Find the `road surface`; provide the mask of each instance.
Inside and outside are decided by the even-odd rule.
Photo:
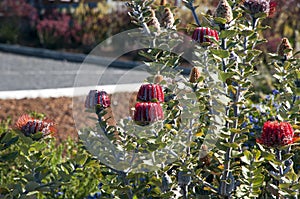
[[[108,68],[104,65],[87,64],[83,63],[78,63],[41,58],[20,55],[3,52],[0,52],[0,91],[24,90],[39,89],[64,88],[78,86],[110,85],[118,84],[141,83],[149,74],[143,70],[112,68]]]

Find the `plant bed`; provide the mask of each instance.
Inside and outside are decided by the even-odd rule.
[[[59,98],[44,98],[26,99],[12,99],[6,100],[0,99],[0,120],[6,120],[7,118],[11,118],[10,127],[15,129],[15,124],[18,118],[23,114],[31,112],[42,113],[48,118],[53,119],[56,124],[58,131],[57,135],[58,141],[66,140],[69,136],[76,141],[78,139],[78,135],[73,116],[72,98],[66,97],[61,97]],[[114,101],[108,111],[107,117],[113,117],[117,121],[121,118],[128,117],[130,113],[128,109],[129,105],[134,106],[135,99],[134,97],[134,93],[117,93],[111,96]],[[124,99],[131,99],[130,101],[124,101]],[[110,124],[115,123],[111,119]],[[77,103],[75,106],[79,106]],[[84,106],[84,104],[81,105]],[[81,117],[84,118],[84,116]]]

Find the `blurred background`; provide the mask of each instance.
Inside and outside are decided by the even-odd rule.
[[[115,34],[135,27],[130,22],[124,2],[120,1],[78,0],[1,0],[0,5],[0,43],[13,44],[18,44],[26,46],[47,48],[72,52],[89,53],[91,49],[104,40]],[[264,36],[269,40],[261,48],[270,52],[276,52],[277,46],[282,37],[288,37],[294,48],[299,50],[300,44],[299,31],[300,27],[299,23],[300,17],[300,0],[289,0],[281,1],[277,0],[273,1],[276,6],[272,16],[264,20],[264,24],[273,27],[264,32]],[[176,6],[175,13],[175,17],[181,20],[181,27],[186,28],[186,24],[193,23],[193,19],[190,11],[184,8],[183,3],[179,0],[172,1],[162,1],[172,6]],[[199,5],[196,13],[206,13],[214,10],[218,3],[218,0],[196,0],[194,5]],[[162,2],[156,0],[155,4],[159,6]]]

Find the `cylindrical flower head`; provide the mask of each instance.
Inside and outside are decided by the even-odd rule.
[[[135,121],[142,124],[147,124],[151,122],[156,122],[154,121],[162,120],[164,117],[163,111],[161,106],[160,103],[148,102],[139,102],[135,104],[134,121]]]
[[[209,38],[206,38],[206,36],[210,36],[216,38],[214,39],[219,40],[218,32],[215,30],[213,30],[207,27],[197,27],[194,31],[192,37],[193,40],[200,43],[200,44],[204,42],[211,42]]]
[[[264,145],[268,147],[278,147],[290,144],[294,142],[294,131],[292,127],[288,122],[268,121],[264,123],[263,127],[263,131],[260,138],[257,139],[257,142]]]
[[[42,132],[44,136],[51,134],[55,134],[57,131],[53,122],[52,121],[47,119],[41,120],[33,118],[26,114],[25,114],[20,117],[19,118],[16,123],[17,128],[23,132],[24,134],[24,135],[28,136],[32,134],[34,134],[38,132]]]
[[[87,97],[86,98],[85,103],[85,107],[88,108],[95,108],[96,105],[100,105],[102,108],[106,108],[110,106],[111,102],[110,101],[109,95],[104,91],[90,90],[90,91]]]
[[[215,13],[215,17],[218,17],[225,18],[227,23],[228,23],[233,20],[233,16],[232,9],[228,2],[226,1],[228,0],[220,0],[220,1],[216,9]]]
[[[275,15],[276,11],[277,3],[273,0],[272,0],[269,5],[269,11],[268,15],[269,17],[273,17]]]
[[[293,49],[288,39],[287,38],[283,38],[279,46],[278,47],[278,55],[283,57],[287,56],[286,57],[288,60],[291,56],[292,58],[293,53],[292,52]]]
[[[258,13],[264,13],[269,14],[270,8],[270,0],[245,0],[244,3],[244,7],[249,11],[251,15],[254,15]]]
[[[194,83],[196,83],[199,78],[201,75],[200,71],[197,67],[193,67],[190,73],[190,75],[189,82]]]
[[[163,27],[168,28],[172,28],[175,21],[174,16],[170,9],[171,8],[165,8],[164,13],[164,15],[162,19],[162,23]]]
[[[145,84],[140,87],[140,88],[137,95],[137,99],[143,101],[153,101],[164,102],[164,94],[160,85],[156,84]]]

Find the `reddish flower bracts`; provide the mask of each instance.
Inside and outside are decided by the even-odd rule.
[[[264,123],[263,130],[261,137],[257,140],[257,142],[264,145],[268,147],[278,147],[286,145],[291,144],[294,142],[294,131],[292,127],[288,122],[268,121]]]
[[[164,94],[160,85],[156,84],[146,84],[141,86],[138,92],[137,99],[141,101],[153,101],[164,102]]]
[[[104,91],[91,90],[86,98],[85,103],[85,107],[88,108],[93,108],[97,105],[99,105],[103,108],[106,108],[110,106],[111,102],[108,94]]]
[[[154,122],[160,120],[164,118],[162,107],[161,107],[160,103],[148,102],[137,102],[135,106],[134,119],[136,122],[145,123]]]
[[[207,27],[197,27],[194,31],[192,37],[193,40],[200,43],[200,44],[204,42],[211,42],[209,38],[206,37],[209,36],[213,37],[217,40],[219,40],[218,32],[215,30],[213,30]]]
[[[50,120],[46,119],[42,120],[33,118],[26,114],[25,114],[21,116],[16,123],[17,128],[23,132],[26,136],[37,133],[38,132],[42,132],[44,136],[58,132],[57,131],[56,127],[55,129],[54,123]]]

